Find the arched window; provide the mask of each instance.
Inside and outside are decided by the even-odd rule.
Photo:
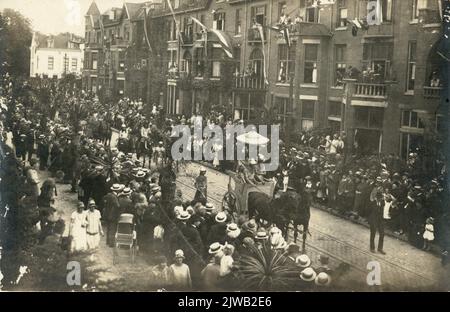
[[[258,78],[262,78],[264,74],[264,67],[263,69],[264,63],[264,57],[262,52],[259,48],[255,48],[252,52],[249,59],[250,61],[249,67],[250,65],[252,75],[258,77]]]
[[[192,65],[192,56],[190,52],[188,51],[186,51],[183,55],[181,71],[187,73],[185,74],[189,74],[191,73]]]

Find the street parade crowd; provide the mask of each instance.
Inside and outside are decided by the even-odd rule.
[[[139,252],[152,262],[155,286],[160,289],[198,289],[213,290],[236,289],[249,271],[244,269],[252,257],[263,257],[270,253],[276,256],[279,265],[287,268],[285,273],[296,277],[294,284],[300,289],[329,286],[334,275],[326,255],[313,260],[294,243],[287,242],[281,229],[257,218],[233,218],[229,210],[223,211],[208,199],[207,167],[213,167],[224,172],[235,171],[244,184],[259,185],[275,181],[275,194],[291,189],[303,193],[306,189],[313,199],[308,205],[316,205],[354,221],[368,221],[371,229],[371,251],[375,250],[374,238],[377,230],[380,236],[378,251],[384,254],[383,245],[384,227],[409,240],[414,246],[428,250],[436,244],[441,250],[444,264],[448,261],[450,222],[444,191],[446,183],[446,169],[441,158],[436,159],[433,176],[423,170],[420,151],[412,153],[406,162],[393,155],[371,156],[349,155],[345,142],[345,133],[320,132],[302,132],[295,142],[281,142],[280,169],[275,172],[265,172],[263,166],[268,160],[261,156],[238,164],[215,157],[211,162],[204,161],[194,186],[196,190],[195,198],[186,198],[175,182],[181,165],[170,157],[172,127],[179,124],[193,125],[195,118],[177,117],[169,120],[156,105],[148,113],[140,102],[124,99],[102,110],[91,111],[78,132],[57,118],[49,120],[20,104],[16,105],[8,124],[3,119],[1,124],[3,157],[2,166],[2,215],[8,213],[9,196],[16,196],[21,205],[36,207],[33,221],[40,224],[42,241],[60,225],[61,219],[56,216],[53,206],[58,194],[58,183],[71,184],[73,192],[78,194],[79,203],[71,216],[68,251],[72,253],[98,249],[102,235],[106,236],[106,244],[114,249],[119,219],[124,214],[132,214],[135,230],[135,239]],[[226,114],[213,111],[203,117],[205,125],[215,124],[224,127],[228,124],[243,123],[226,118]],[[12,133],[13,149],[5,144],[7,131]],[[39,172],[49,171],[51,177],[44,181],[39,181]],[[194,138],[192,144],[200,146],[211,138]],[[113,130],[117,132],[117,147],[112,147]],[[19,195],[11,193],[13,188],[20,191]],[[226,147],[214,147],[216,153]]]

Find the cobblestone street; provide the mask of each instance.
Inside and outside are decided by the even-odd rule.
[[[348,265],[349,269],[342,277],[340,283],[353,290],[374,290],[374,287],[368,287],[366,281],[368,271],[367,266],[370,261],[379,261],[381,269],[381,285],[378,289],[383,291],[398,290],[450,290],[450,267],[442,268],[439,256],[417,249],[405,242],[388,236],[385,237],[385,250],[388,255],[372,254],[369,250],[369,229],[363,226],[337,217],[316,208],[311,208],[310,235],[307,241],[307,252],[313,260],[318,254],[327,254],[334,262],[334,267],[343,263]],[[217,205],[221,205],[222,197],[227,192],[228,176],[217,171],[208,170],[208,194],[213,202]],[[187,166],[186,175],[178,177],[184,194],[189,198],[194,194],[192,187],[193,178],[198,172],[200,165],[193,163]]]

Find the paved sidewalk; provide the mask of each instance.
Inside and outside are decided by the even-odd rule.
[[[417,249],[406,242],[385,235],[385,250],[388,255],[374,254],[369,251],[369,230],[365,227],[332,215],[320,209],[312,208],[311,212],[310,231],[312,236],[308,238],[307,252],[314,258],[315,253],[327,254],[337,262],[348,264],[352,272],[346,281],[348,287],[355,290],[376,290],[373,288],[367,287],[366,278],[369,271],[366,266],[372,261],[378,261],[381,269],[381,280],[382,284],[377,290],[450,290],[450,266],[442,267],[439,257],[427,252]],[[226,192],[229,178],[226,174],[213,170],[208,170],[208,194],[210,199],[220,206],[223,196]],[[192,193],[193,178],[197,175],[201,165],[192,163],[187,166],[185,175],[179,175],[180,186],[184,192]],[[192,194],[184,194],[188,197]]]

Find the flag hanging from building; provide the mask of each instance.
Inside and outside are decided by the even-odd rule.
[[[263,27],[261,24],[257,23],[254,26],[259,32],[261,40],[262,45],[263,63],[263,69],[264,81],[267,86],[269,83],[267,77],[266,66],[266,62],[265,43],[265,39]]]
[[[208,30],[206,26],[202,24],[199,20],[193,17],[191,17],[192,21],[194,22],[201,27],[203,32],[205,45],[205,57],[207,54],[207,34]]]
[[[233,58],[232,48],[232,44],[230,40],[221,31],[214,29],[210,29],[210,31],[218,37],[221,46],[224,51],[229,58]],[[205,35],[205,48],[206,50],[208,28],[197,19],[193,17],[191,17],[192,20],[201,27]]]
[[[148,8],[146,6],[144,9],[144,33],[146,41],[150,51],[152,52],[153,50],[148,36],[147,23]]]
[[[218,38],[220,42],[221,46],[223,50],[229,58],[233,58],[232,48],[232,44],[231,43],[223,33],[215,29],[211,29],[211,30]]]
[[[180,28],[177,20],[176,17],[175,13],[170,0],[167,0],[167,3],[170,10],[175,24],[177,35],[179,39],[179,43],[180,41],[182,45],[183,43],[183,37],[182,39]]]

